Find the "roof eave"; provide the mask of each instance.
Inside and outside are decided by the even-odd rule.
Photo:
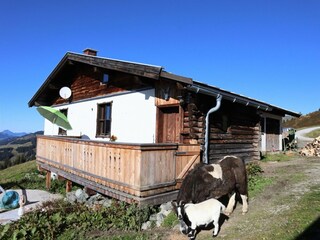
[[[36,105],[36,101],[37,99],[40,95],[50,83],[51,81],[60,70],[65,64],[68,60],[68,57],[70,54],[68,51],[60,61],[58,64],[50,74],[45,81],[34,95],[28,103],[28,106],[31,107],[35,105]]]
[[[224,99],[242,104],[246,106],[250,106],[260,110],[270,112],[274,110],[278,110],[284,114],[290,115],[295,117],[299,117],[302,115],[301,114],[281,108],[261,101],[237,94],[215,87],[205,84],[198,82],[194,82],[194,84],[188,86],[187,89],[196,92],[200,92],[204,94],[213,96],[218,97],[216,96],[221,95]]]

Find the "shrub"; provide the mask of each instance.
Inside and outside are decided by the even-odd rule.
[[[140,207],[135,204],[129,204],[122,202],[114,201],[110,207],[102,207],[97,210],[92,209],[82,204],[72,204],[62,200],[44,203],[41,209],[27,213],[17,222],[3,226],[0,226],[0,239],[57,239],[62,235],[66,234],[73,237],[78,240],[80,236],[84,236],[86,232],[89,232],[93,230],[108,231],[112,229],[119,230],[131,230],[136,231],[140,230],[142,223],[147,220],[154,209],[149,207]]]
[[[253,197],[258,193],[262,191],[264,187],[272,183],[272,179],[263,177],[262,174],[263,174],[263,170],[258,162],[253,162],[246,165],[246,166],[248,178],[248,187],[250,194],[248,194],[252,197]]]

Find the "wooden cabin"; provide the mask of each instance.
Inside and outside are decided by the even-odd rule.
[[[299,114],[250,98],[198,82],[192,79],[167,72],[164,67],[105,58],[97,56],[97,51],[87,48],[83,54],[68,52],[61,60],[29,102],[29,107],[45,105],[60,109],[68,118],[73,130],[65,130],[45,119],[44,136],[37,136],[37,163],[41,169],[47,171],[47,185],[50,184],[50,172],[54,172],[67,180],[67,186],[74,182],[112,197],[129,202],[138,202],[142,204],[159,204],[175,198],[183,178],[194,164],[206,158],[207,162],[212,162],[226,155],[236,155],[247,161],[260,160],[260,151],[278,151],[282,149],[281,132],[281,118],[286,115],[299,116]],[[66,87],[71,91],[71,95],[66,97],[60,90]],[[207,118],[207,112],[216,107],[216,109]]]

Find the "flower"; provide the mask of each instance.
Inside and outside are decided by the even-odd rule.
[[[110,141],[115,142],[117,139],[118,138],[114,135],[111,135],[110,140]]]

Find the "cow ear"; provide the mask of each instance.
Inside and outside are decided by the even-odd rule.
[[[175,209],[177,206],[177,202],[176,201],[172,201],[171,204]]]

